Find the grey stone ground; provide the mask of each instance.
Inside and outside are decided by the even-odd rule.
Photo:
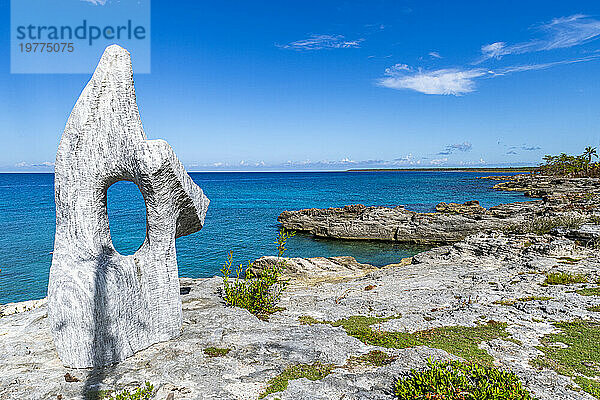
[[[81,399],[88,390],[131,388],[150,380],[158,390],[155,399],[165,399],[171,391],[176,399],[257,399],[269,380],[291,364],[321,362],[343,366],[348,358],[375,349],[346,334],[342,328],[325,325],[300,325],[297,317],[307,315],[324,320],[333,320],[353,315],[388,316],[402,314],[401,318],[383,322],[379,328],[392,331],[412,331],[442,326],[461,325],[472,326],[478,321],[491,319],[509,323],[508,332],[523,345],[499,339],[481,345],[495,358],[496,365],[515,371],[526,386],[540,399],[592,399],[584,393],[571,390],[572,381],[549,370],[538,371],[528,363],[540,353],[535,348],[541,336],[554,330],[551,322],[581,318],[599,320],[600,316],[585,309],[600,303],[600,298],[570,293],[574,289],[592,284],[540,287],[546,271],[567,271],[598,275],[600,261],[597,252],[575,245],[571,240],[552,237],[486,235],[480,234],[453,245],[437,248],[416,256],[410,265],[398,265],[373,271],[362,267],[354,269],[354,277],[348,277],[348,267],[344,267],[344,277],[334,273],[331,281],[323,280],[323,272],[341,264],[339,260],[319,259],[293,265],[295,279],[281,301],[284,311],[274,314],[268,322],[259,320],[244,310],[225,306],[220,295],[220,278],[192,280],[181,279],[181,287],[190,287],[190,292],[182,296],[184,324],[182,334],[176,339],[156,344],[113,366],[97,370],[64,368],[58,358],[51,339],[44,301],[31,305],[35,309],[3,316],[0,321],[0,399]],[[290,382],[288,389],[269,398],[296,399],[391,399],[395,378],[403,371],[424,366],[428,357],[444,359],[451,356],[441,350],[418,347],[403,350],[379,349],[398,356],[394,363],[383,367],[360,366],[353,369],[339,368],[321,381],[296,380]],[[497,300],[523,297],[528,295],[551,296],[553,300],[524,302],[511,306],[492,304]],[[225,357],[209,358],[202,351],[210,346],[233,349]],[[566,264],[560,257],[582,259],[574,264]],[[64,376],[68,372],[80,381],[67,383]],[[17,311],[14,306],[4,306],[4,313]],[[374,289],[365,292],[366,285],[375,285]],[[315,274],[319,283],[308,279]]]

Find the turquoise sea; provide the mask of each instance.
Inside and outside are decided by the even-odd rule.
[[[251,261],[263,255],[275,254],[274,240],[278,229],[277,217],[282,211],[316,207],[321,208],[357,204],[389,206],[404,205],[408,209],[425,212],[434,210],[435,205],[442,201],[462,202],[476,198],[485,207],[511,202],[529,200],[519,193],[495,191],[491,189],[495,181],[474,179],[478,176],[492,174],[477,172],[389,172],[191,173],[192,178],[204,191],[211,201],[203,229],[199,232],[177,240],[177,254],[180,276],[193,277],[208,277],[217,274],[229,251],[233,250],[236,263]],[[55,224],[53,174],[0,174],[0,304],[45,297],[52,255]],[[287,255],[295,257],[350,255],[361,261],[380,266],[398,261],[427,248],[379,242],[363,242],[316,239],[307,234],[299,234],[290,240]],[[145,235],[145,208],[142,197],[136,186],[128,182],[118,182],[110,188],[108,194],[109,219],[114,246],[123,254],[133,254],[142,243]]]

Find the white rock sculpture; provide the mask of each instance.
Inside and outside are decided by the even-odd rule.
[[[80,96],[69,118],[57,152],[55,171],[56,231],[48,293],[48,315],[56,349],[65,366],[78,368],[101,366],[119,361],[148,346],[178,336],[182,325],[182,313],[175,244],[175,238],[196,232],[202,228],[209,200],[189,176],[169,145],[164,140],[146,140],[136,102],[130,54],[124,48],[114,45],[106,49],[91,79]],[[137,252],[129,256],[120,255],[112,245],[107,212],[107,190],[113,184],[122,180],[134,182],[142,193],[146,206],[146,239]]]

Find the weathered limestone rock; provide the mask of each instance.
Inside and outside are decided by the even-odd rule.
[[[175,245],[175,238],[196,232],[202,228],[209,200],[187,174],[169,145],[164,140],[146,140],[136,102],[130,53],[115,44],[106,49],[94,74],[80,96],[69,118],[57,152],[55,172],[56,228],[55,244],[48,291],[48,312],[50,327],[58,353],[65,366],[80,368],[104,365],[119,361],[150,345],[180,335],[182,316]],[[123,180],[134,182],[142,193],[146,204],[147,226],[146,239],[135,255],[123,256],[112,245],[107,213],[107,190],[112,184]]]
[[[471,200],[473,201],[468,201],[462,204],[454,203],[449,203],[441,202],[436,205],[436,211],[440,213],[453,214],[484,214],[487,210],[479,204],[479,201],[475,200]]]
[[[493,208],[485,213],[476,212],[458,213],[453,212],[435,213],[419,213],[399,207],[367,207],[363,205],[353,205],[340,208],[316,209],[307,209],[295,211],[283,211],[277,219],[286,229],[300,231],[307,231],[318,237],[379,240],[419,244],[443,244],[457,242],[472,234],[483,231],[491,231],[501,229],[511,223],[522,222],[524,217],[534,211],[532,207],[519,215],[510,214],[513,218],[507,219],[495,215],[498,211]]]
[[[273,265],[278,262],[285,262],[285,266],[283,274],[284,278],[288,278],[297,283],[312,284],[327,282],[336,282],[343,281],[363,276],[370,272],[377,270],[377,268],[369,264],[359,263],[354,257],[348,256],[326,257],[302,258],[285,258],[279,259],[273,256],[264,256],[254,261],[252,271],[258,275],[262,269]]]

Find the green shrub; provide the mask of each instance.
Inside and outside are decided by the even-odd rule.
[[[517,377],[513,373],[479,365],[474,363],[468,363],[456,361],[444,362],[433,362],[428,359],[428,368],[424,370],[412,370],[405,376],[399,379],[395,386],[395,394],[402,400],[424,400],[428,399],[459,400],[529,400],[533,398],[522,386]]]
[[[237,269],[235,278],[231,279],[233,253],[230,251],[227,261],[222,268],[224,297],[227,304],[246,309],[258,317],[265,319],[270,314],[279,310],[276,306],[280,298],[281,294],[285,289],[287,285],[287,281],[282,280],[281,276],[285,266],[285,262],[282,258],[286,249],[285,247],[287,240],[296,234],[293,232],[287,232],[284,228],[279,232],[276,242],[278,253],[277,262],[271,266],[267,266],[261,270],[258,274],[252,272],[253,263],[251,263],[245,268],[241,263]]]
[[[588,282],[588,278],[584,275],[580,274],[575,274],[559,272],[552,273],[548,273],[544,282],[542,283],[545,285],[565,285],[579,283],[584,283]]]

